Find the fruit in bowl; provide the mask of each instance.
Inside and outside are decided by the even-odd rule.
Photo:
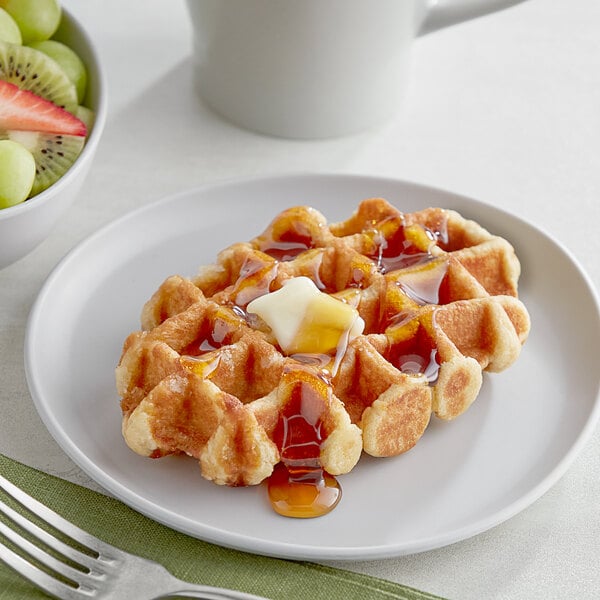
[[[93,44],[76,20],[54,0],[0,0],[0,153],[2,157],[0,169],[0,269],[28,253],[46,237],[65,209],[73,201],[90,165],[104,125],[106,106],[104,78]],[[35,166],[33,178],[30,173],[32,159]]]
[[[54,183],[65,173],[81,152],[93,114],[90,109],[80,104],[85,98],[87,79],[86,67],[77,52],[61,41],[53,39],[62,19],[62,12],[57,0],[0,0],[6,23],[12,19],[20,34],[23,44],[0,40],[0,140],[12,140],[30,152],[36,163],[35,176],[26,195],[13,193],[16,182],[20,191],[27,185],[29,178],[25,168],[15,170],[6,177],[0,177],[0,208],[5,208],[36,195]],[[4,150],[16,164],[29,160],[17,145],[6,145]],[[6,36],[14,40],[15,36]]]

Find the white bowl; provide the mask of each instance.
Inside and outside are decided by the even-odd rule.
[[[88,75],[88,89],[84,103],[95,112],[95,120],[85,145],[80,155],[68,171],[54,184],[39,194],[20,204],[0,210],[0,270],[28,254],[46,238],[69,206],[73,203],[88,172],[104,127],[107,109],[106,80],[92,42],[82,27],[67,11],[63,9],[63,18],[55,37],[73,48],[86,64]]]

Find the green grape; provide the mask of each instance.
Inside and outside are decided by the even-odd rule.
[[[24,201],[28,196],[32,188],[36,172],[36,167],[34,157],[25,147],[18,143],[10,140],[0,140],[0,209],[9,207]]]
[[[54,34],[60,23],[61,15],[61,8],[58,0],[0,0],[0,7],[2,7],[11,15],[18,25],[21,31],[23,44],[27,44],[48,39]]]
[[[11,43],[20,45],[22,42],[22,38],[20,30],[15,20],[11,16],[11,15],[2,8],[0,8],[0,40]]]
[[[45,40],[43,41],[31,43],[30,46],[35,49],[42,52],[57,62],[62,69],[75,86],[77,91],[78,102],[81,103],[85,95],[87,80],[87,73],[84,64],[77,54],[70,48],[61,42],[53,40]]]

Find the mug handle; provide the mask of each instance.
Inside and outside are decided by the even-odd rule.
[[[454,24],[474,18],[518,4],[525,0],[427,0],[426,5],[424,18],[419,31],[419,35],[423,35]]]

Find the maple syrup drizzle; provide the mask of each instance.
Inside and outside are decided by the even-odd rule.
[[[332,358],[329,354],[313,353],[298,353],[290,355],[290,359],[291,358],[303,364],[319,368],[320,369],[326,369],[331,362]]]
[[[438,357],[438,351],[434,342],[426,332],[423,326],[419,324],[416,333],[408,339],[393,342],[389,352],[388,361],[394,366],[404,373],[412,375],[425,377],[430,385],[434,385],[437,380],[439,373],[440,365]],[[404,326],[410,323],[410,321],[405,321]]]
[[[330,388],[325,381],[306,371],[293,371],[284,373],[284,379],[293,379],[287,387],[288,397],[273,434],[273,439],[280,450],[281,462],[275,469],[268,481],[268,494],[273,509],[283,516],[299,518],[311,518],[321,516],[333,510],[341,498],[341,488],[338,481],[334,477],[323,470],[320,464],[320,455],[321,445],[326,436],[321,419]]]
[[[437,361],[437,349],[432,349],[428,357],[420,353],[404,354],[397,358],[397,366],[404,373],[412,375],[421,375],[425,377],[429,383],[434,383],[437,379],[439,372],[439,364]]]
[[[220,348],[230,343],[230,336],[232,329],[233,323],[229,323],[223,318],[217,318],[213,321],[211,330],[207,326],[210,321],[206,321],[205,325],[201,330],[200,334],[196,340],[182,351],[182,355],[197,356]]]
[[[338,365],[336,365],[337,357],[328,354],[308,353],[298,353],[289,356],[298,363],[318,368],[314,372],[317,378],[318,378],[328,386],[332,386],[332,379],[335,375]]]
[[[324,252],[322,249],[319,254],[313,259],[311,266],[311,272],[306,274],[312,279],[316,286],[320,291],[325,291],[327,287],[321,278],[321,268],[323,261],[324,256]]]
[[[244,261],[234,288],[233,294],[236,305],[243,307],[259,296],[269,293],[271,284],[277,275],[277,262],[266,262],[262,260],[254,258],[249,258]]]
[[[345,289],[338,292],[332,293],[332,296],[352,307],[358,310],[360,304],[361,296],[359,287],[354,287],[350,287]]]
[[[435,224],[430,222],[430,226],[426,228],[432,233],[435,239],[435,243],[443,247],[447,246],[449,242],[448,221],[448,215],[444,209],[438,211],[438,217],[436,220]]]
[[[356,288],[362,288],[364,283],[367,279],[367,275],[364,270],[358,267],[352,268],[352,274],[351,279],[349,285]]]
[[[363,232],[371,237],[376,247],[375,253],[371,254],[371,258],[376,261],[379,270],[384,273],[428,263],[435,258],[429,250],[437,243],[441,236],[445,235],[443,231],[433,230],[421,225],[414,225],[410,226],[420,228],[428,241],[426,249],[413,243],[406,235],[407,228],[404,224],[402,219],[395,217],[390,217],[380,222],[372,224],[371,228],[367,229]]]
[[[210,377],[212,373],[216,370],[219,365],[220,359],[220,355],[211,355],[210,357],[202,356],[182,356],[180,360],[182,365],[197,375],[205,379]]]
[[[219,354],[210,354],[222,347],[231,343],[231,335],[234,322],[228,322],[226,318],[216,318],[213,323],[211,329],[207,326],[210,321],[206,321],[197,338],[180,352],[181,356],[180,361],[182,365],[197,374],[205,378],[209,377],[218,366],[220,358]]]
[[[418,269],[412,272],[404,272],[398,279],[397,284],[408,297],[419,305],[436,304],[434,305],[447,304],[450,300],[448,276],[448,262],[445,261],[437,263],[429,263]]]
[[[261,251],[276,259],[277,261],[284,262],[292,260],[302,253],[314,247],[313,241],[311,237],[307,235],[303,235],[295,231],[286,230],[278,240],[272,239],[268,239],[261,241],[259,248]]]

